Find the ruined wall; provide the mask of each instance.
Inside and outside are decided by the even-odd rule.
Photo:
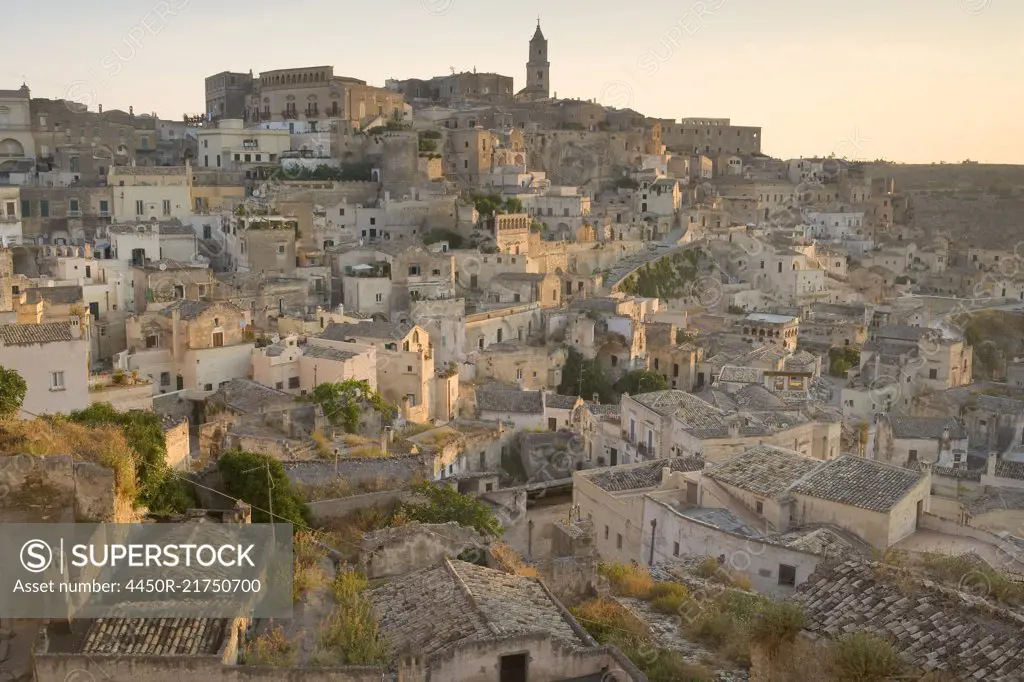
[[[119,517],[114,470],[84,461],[73,462],[71,456],[51,456],[43,457],[24,454],[0,457],[0,522],[47,523],[86,521],[95,522],[129,521]]]
[[[332,461],[321,461],[285,463],[285,468],[290,480],[307,485],[321,485],[329,481],[341,478],[354,488],[361,484],[381,477],[406,482],[428,479],[428,470],[422,456],[401,456],[382,458],[342,458],[336,463]]]
[[[390,490],[318,501],[308,504],[313,522],[319,525],[327,525],[333,522],[341,520],[355,512],[374,507],[388,507],[407,500],[411,495],[408,490]]]
[[[471,528],[461,526],[454,522],[443,524],[422,524],[414,522],[405,526],[375,532],[364,537],[358,560],[361,571],[370,579],[407,574],[420,568],[439,564],[447,557],[456,557],[466,550],[477,549],[481,550],[488,544],[488,540]]]

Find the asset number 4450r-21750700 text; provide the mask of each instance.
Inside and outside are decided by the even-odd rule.
[[[258,593],[261,589],[261,581],[254,579],[191,579],[185,580],[161,579],[140,579],[128,581],[124,590],[133,592],[154,593]]]

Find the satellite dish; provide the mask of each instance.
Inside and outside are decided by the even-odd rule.
[[[166,263],[161,263],[159,266],[159,270],[164,271],[168,268],[167,267]]]

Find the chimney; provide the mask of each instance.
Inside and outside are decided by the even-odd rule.
[[[662,472],[661,481],[662,487],[667,487],[671,476],[672,471],[670,467],[663,467]]]
[[[731,421],[728,425],[728,434],[730,438],[737,438],[739,435],[739,423],[736,421]]]
[[[70,330],[71,336],[75,339],[82,339],[81,322],[80,317],[76,315],[72,315],[69,320],[70,324]]]
[[[998,458],[997,453],[990,453],[987,460],[987,468],[986,475],[993,477],[996,475],[996,465]]]

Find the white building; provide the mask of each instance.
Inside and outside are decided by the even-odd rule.
[[[89,342],[83,333],[81,321],[77,317],[67,321],[29,324],[0,325],[0,340],[2,351],[0,364],[9,369],[17,370],[27,384],[27,391],[22,407],[26,414],[44,414],[65,413],[86,408],[89,404]]]
[[[183,223],[189,222],[191,214],[191,167],[187,165],[168,167],[142,166],[112,166],[108,173],[108,183],[113,193],[113,217],[115,222],[126,222],[176,219]]]
[[[23,239],[23,232],[21,211],[20,192],[19,187],[0,187],[0,246],[4,247],[21,244]]]
[[[809,234],[815,238],[836,241],[853,238],[855,239],[864,237],[864,212],[808,212]]]
[[[299,344],[298,335],[291,335],[270,346],[254,349],[252,355],[252,379],[260,384],[296,395],[304,395],[322,383],[338,383],[349,380],[366,381],[372,390],[377,390],[377,349],[371,345],[352,343],[340,348],[329,345],[322,338],[310,337],[307,343]]]
[[[199,130],[198,135],[198,164],[204,168],[222,168],[228,170],[235,170],[256,164],[278,164],[281,154],[291,149],[291,133],[286,126],[282,129],[254,128],[246,128],[242,119],[225,119],[218,122],[217,128]]]

